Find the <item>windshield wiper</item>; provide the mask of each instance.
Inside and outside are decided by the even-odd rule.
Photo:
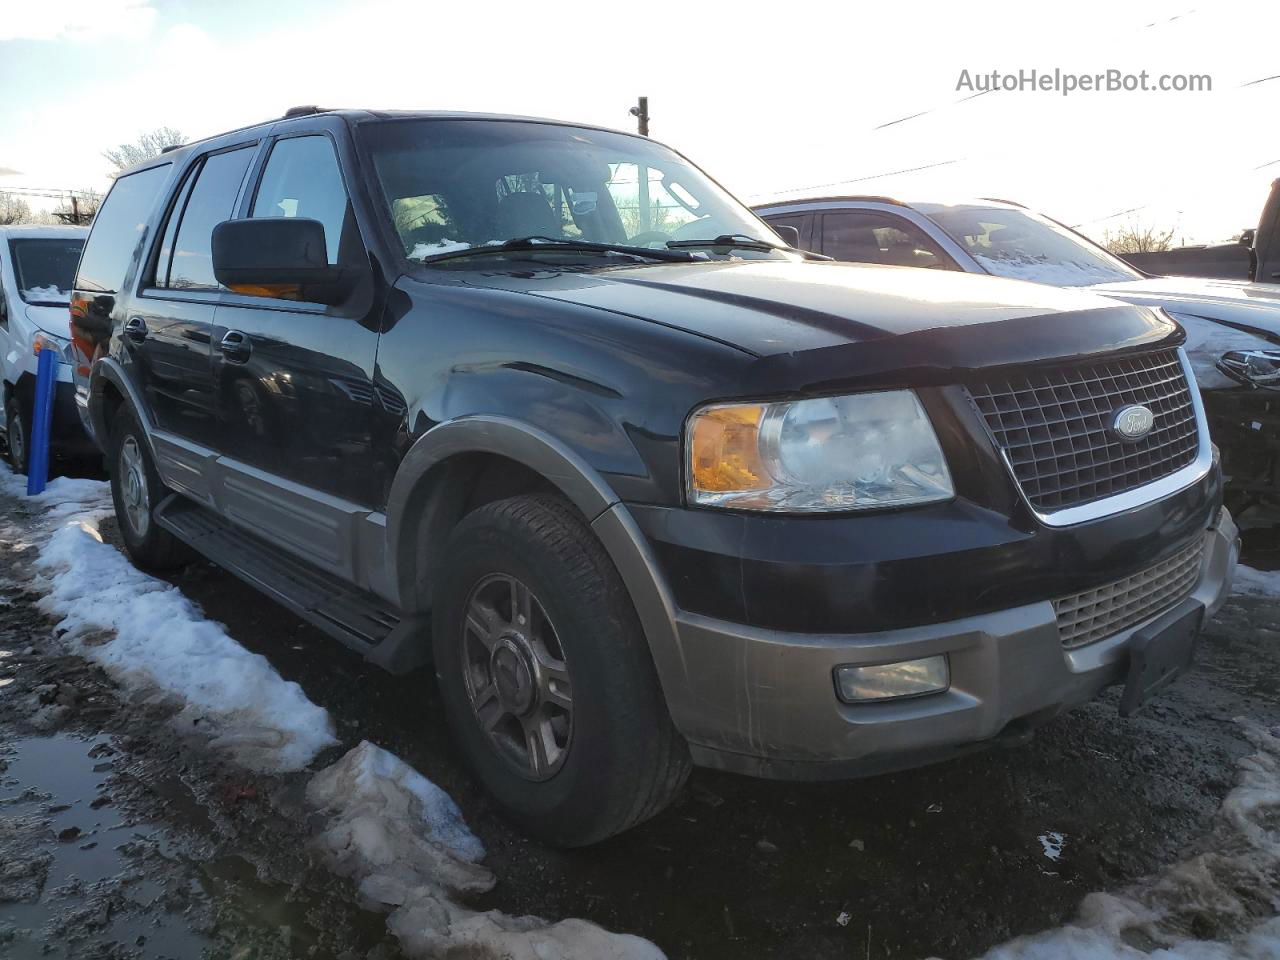
[[[691,254],[678,251],[654,249],[623,244],[538,236],[531,236],[511,239],[500,244],[490,244],[451,251],[422,258],[420,262],[429,263],[479,255],[498,254],[514,251],[524,252],[539,251],[579,251],[621,254],[664,262],[689,262],[695,259]]]
[[[720,247],[769,251],[777,250],[784,251],[790,248],[744,234],[724,234],[711,239],[672,240],[667,242],[667,247],[674,249],[712,247]]]

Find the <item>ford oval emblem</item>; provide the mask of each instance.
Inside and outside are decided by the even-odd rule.
[[[1150,409],[1142,405],[1134,405],[1124,406],[1116,412],[1112,425],[1112,429],[1122,440],[1135,441],[1147,435],[1151,430],[1154,424],[1154,414]]]

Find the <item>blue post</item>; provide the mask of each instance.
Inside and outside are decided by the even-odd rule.
[[[56,387],[58,360],[55,350],[47,347],[39,352],[37,359],[37,373],[33,404],[33,417],[30,448],[28,452],[27,495],[33,495],[42,492],[45,488],[48,477],[50,439],[54,393]]]

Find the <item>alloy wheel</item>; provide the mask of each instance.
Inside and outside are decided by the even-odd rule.
[[[461,637],[465,686],[474,717],[498,753],[522,776],[529,780],[542,781],[556,775],[567,757],[573,728],[573,701],[568,665],[558,634],[540,601],[523,581],[506,574],[492,574],[479,582],[468,597]]]
[[[127,523],[138,540],[146,537],[151,521],[149,493],[144,458],[137,440],[132,434],[123,439],[119,459],[121,499]]]

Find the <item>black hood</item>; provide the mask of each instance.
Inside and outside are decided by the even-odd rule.
[[[1091,355],[1181,339],[1179,329],[1159,312],[1083,292],[959,272],[843,263],[753,260],[643,266],[570,272],[551,268],[523,273],[471,275],[469,282],[621,313],[718,341],[755,356],[785,363],[819,351],[825,357],[846,354],[857,368],[901,366],[949,368],[978,368]]]

